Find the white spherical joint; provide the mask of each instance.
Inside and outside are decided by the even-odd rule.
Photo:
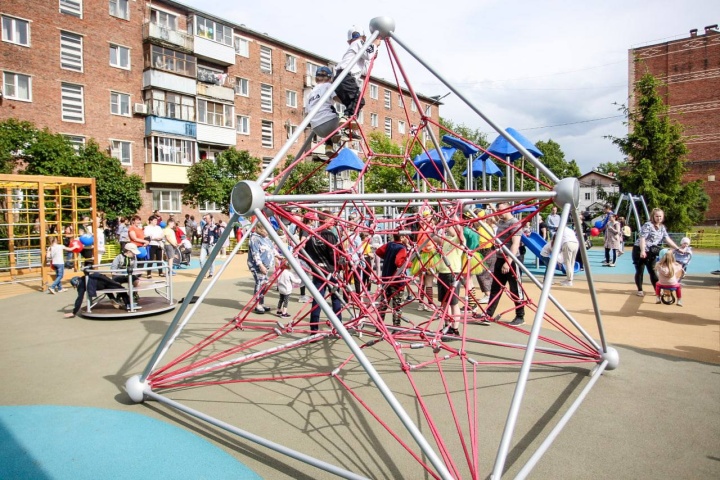
[[[394,32],[395,28],[395,22],[393,18],[384,16],[373,18],[370,22],[370,29],[371,33],[378,31],[379,33],[378,38],[384,39],[390,36],[390,34]]]
[[[601,354],[601,359],[608,362],[606,370],[613,370],[617,368],[619,364],[619,353],[615,348],[611,347],[607,347],[607,352]]]
[[[237,183],[233,188],[231,195],[231,203],[234,210],[240,215],[246,215],[252,212],[256,209],[260,209],[264,207],[265,203],[265,193],[260,184],[254,181],[244,180]]]
[[[555,185],[554,190],[556,192],[556,196],[554,202],[559,208],[568,203],[570,203],[573,208],[577,208],[579,203],[579,181],[577,178],[569,177],[561,180]]]
[[[147,381],[142,382],[140,381],[141,375],[136,375],[129,378],[126,383],[125,386],[126,391],[131,400],[137,403],[142,403],[145,398],[145,392],[151,390]]]

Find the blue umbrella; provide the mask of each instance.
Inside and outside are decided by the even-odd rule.
[[[326,171],[333,174],[337,174],[347,170],[362,171],[365,165],[359,157],[351,150],[347,148],[342,148],[338,154],[333,158],[327,167]]]
[[[444,168],[439,155],[436,149],[434,149],[416,156],[416,157],[413,163],[422,176],[429,179],[430,178],[435,179],[440,181],[444,181]],[[448,147],[441,147],[443,155],[447,162],[449,168],[452,168],[455,162],[451,159],[456,151],[456,148]]]
[[[461,139],[454,136],[449,135],[445,135],[441,138],[443,142],[451,146],[456,148],[462,152],[464,156],[469,157],[479,152],[479,149],[473,145]]]
[[[472,173],[473,177],[478,177],[483,175],[483,163],[486,163],[485,170],[486,175],[494,175],[503,178],[504,174],[498,166],[490,159],[483,160],[479,158],[474,160],[472,166]],[[467,176],[467,169],[463,174],[463,176]]]
[[[513,162],[521,158],[522,154],[502,136],[500,134],[488,148],[486,152],[482,154],[479,158],[486,159],[492,154],[500,158],[506,159],[508,158]],[[505,131],[516,140],[527,150],[535,156],[538,157],[543,155],[541,151],[525,137],[514,129],[510,127]]]

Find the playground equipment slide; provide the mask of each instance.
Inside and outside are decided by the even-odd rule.
[[[524,245],[533,252],[534,255],[538,258],[543,265],[547,265],[548,257],[541,256],[540,253],[547,243],[538,233],[532,232],[530,236],[522,235],[521,240]],[[565,274],[565,268],[563,264],[558,263],[555,269]],[[576,261],[574,267],[574,272],[577,273],[580,268],[580,264]]]

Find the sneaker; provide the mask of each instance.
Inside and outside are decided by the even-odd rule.
[[[446,334],[451,335],[459,336],[460,334],[459,330],[455,328],[451,327],[449,327],[446,332]]]
[[[523,325],[525,322],[523,317],[516,316],[514,320],[508,323],[508,325],[517,326]]]
[[[308,296],[306,295],[301,295],[300,297],[299,295],[298,302],[301,303],[308,303]]]
[[[611,263],[607,266],[611,267],[615,267],[615,263],[613,263],[615,262]]]
[[[573,283],[571,281],[567,281],[567,280],[560,283],[560,286],[571,287],[573,286]]]
[[[415,299],[415,297],[411,295],[408,295],[405,299],[404,301],[410,303],[408,302],[413,302]]]
[[[661,297],[657,296],[656,297],[656,302],[654,303],[659,304],[661,303]]]
[[[57,293],[54,289],[50,288],[48,288],[48,292],[49,294],[53,294],[53,295]]]
[[[283,318],[288,318],[292,316],[288,313],[284,313],[280,315]]]
[[[623,255],[625,252],[621,250],[617,252],[617,255],[618,257]]]
[[[134,308],[132,308],[129,306],[126,307],[127,311],[130,312],[143,309],[142,308],[142,307],[138,305],[135,305]]]
[[[213,275],[212,274],[208,274],[206,278],[208,279],[212,278]]]
[[[265,309],[261,307],[256,307],[254,310],[255,313],[258,314],[263,314],[265,313]]]
[[[420,311],[425,311],[426,309],[425,305],[421,303],[418,306],[417,310]],[[428,311],[430,310],[428,309],[427,309]]]
[[[610,264],[610,262],[606,260],[607,261],[603,261],[601,265],[606,266]]]
[[[682,299],[678,299],[676,304],[678,305],[676,306],[683,306]]]
[[[479,300],[479,304],[488,304],[489,302],[489,297],[490,296],[486,295]]]
[[[278,310],[277,312],[276,310],[276,315],[278,316],[282,316],[282,314],[283,316],[282,311]]]
[[[642,291],[637,291],[636,295],[639,297],[644,297],[644,292]]]
[[[325,154],[328,158],[329,157],[335,154],[335,151],[333,147],[329,145],[326,145],[325,148]]]

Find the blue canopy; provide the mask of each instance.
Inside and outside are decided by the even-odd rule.
[[[427,152],[427,154],[424,152],[416,157],[413,163],[422,176],[429,179],[432,178],[440,181],[444,181],[444,168],[436,148]],[[450,147],[441,147],[442,153],[448,164],[448,168],[452,168],[455,162],[452,158],[457,149]]]
[[[483,163],[487,164],[486,165],[485,170],[486,175],[494,175],[503,178],[504,174],[500,168],[490,159],[484,160],[479,158],[474,160],[472,166],[472,173],[473,177],[479,177],[483,175]],[[464,171],[462,176],[467,176],[467,170]]]
[[[451,135],[445,135],[441,138],[443,142],[451,146],[456,148],[462,152],[464,156],[469,157],[479,152],[479,149],[473,145],[461,139]]]
[[[342,148],[339,152],[330,162],[326,169],[326,171],[333,174],[337,174],[347,170],[362,171],[365,165],[359,157],[351,150],[347,148]]]
[[[521,158],[522,154],[502,136],[500,134],[488,148],[487,151],[480,156],[481,159],[487,159],[492,154],[500,158],[508,158],[513,162]],[[510,127],[505,131],[527,150],[535,156],[539,157],[543,155],[541,151],[525,137],[514,129]]]

